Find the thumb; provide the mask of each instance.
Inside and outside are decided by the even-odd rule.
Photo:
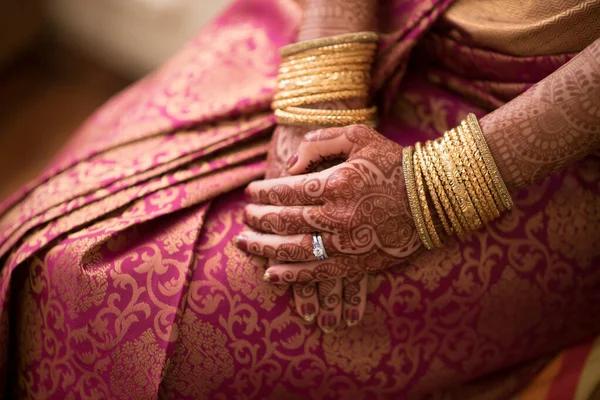
[[[324,161],[342,158],[347,158],[367,144],[366,135],[371,135],[372,130],[366,126],[362,125],[352,125],[354,126],[327,128],[310,132],[306,134],[297,151],[286,163],[286,168],[291,176],[308,172],[314,168],[314,166]]]

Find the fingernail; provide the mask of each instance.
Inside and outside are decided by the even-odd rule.
[[[279,277],[278,275],[267,272],[266,271],[263,277],[263,280],[268,283],[274,283],[279,282]]]
[[[238,235],[235,239],[235,245],[240,249],[246,251],[248,247],[247,240],[244,236],[240,235]]]
[[[321,323],[323,331],[325,331],[325,333],[330,333],[334,331],[338,324],[338,321],[336,317],[332,315],[328,315],[324,316]]]
[[[295,153],[287,160],[285,167],[287,169],[289,169],[295,165],[298,160],[298,155],[299,154]]]
[[[324,327],[323,325],[322,329],[325,334],[330,334],[334,332],[335,330],[335,328]]]
[[[307,304],[303,304],[301,308],[302,314],[303,319],[307,321],[308,322],[313,322],[316,316],[316,310],[314,305],[310,303],[305,303]]]
[[[359,319],[359,314],[358,310],[354,309],[352,309],[347,312],[346,319],[346,323],[348,327],[352,327],[356,325],[360,322]]]

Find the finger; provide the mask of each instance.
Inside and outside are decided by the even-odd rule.
[[[313,251],[313,244],[314,240],[312,234],[303,234],[283,236],[272,234],[268,234],[249,229],[245,229],[236,238],[235,242],[237,247],[252,254],[268,258],[276,259],[285,262],[303,262],[316,260],[317,258]],[[328,254],[334,256],[340,253],[333,248],[332,240],[333,235],[329,233],[322,233],[321,235],[323,242]]]
[[[302,207],[304,206],[285,207],[266,205],[248,204],[244,210],[244,214],[245,222],[252,228],[259,231],[281,235],[287,235],[305,233],[310,233],[322,230],[318,227],[310,223],[311,219],[311,215],[315,215],[319,208],[315,206]]]
[[[303,319],[309,322],[313,322],[318,314],[319,312],[319,302],[317,294],[317,289],[315,284],[308,285],[294,285],[293,288],[294,299],[297,311]]]
[[[343,312],[344,320],[347,326],[350,327],[357,325],[363,318],[367,299],[367,291],[368,275],[364,274],[353,274],[343,279]]]
[[[297,152],[287,161],[286,168],[289,174],[294,175],[312,171],[318,165],[325,161],[336,159],[345,159],[351,153],[352,149],[355,144],[349,141],[347,137],[343,134],[345,128],[334,128],[319,130],[308,133],[300,145]]]
[[[292,283],[298,283],[303,284],[315,282],[320,282],[333,279],[346,277],[350,274],[358,272],[355,257],[344,256],[342,257],[334,257],[319,261],[320,260],[300,263],[286,264],[280,264],[269,267],[266,272],[269,282]]]
[[[320,310],[318,314],[318,324],[325,333],[331,333],[338,327],[341,321],[342,311],[342,294],[343,286],[342,279],[328,280],[330,281],[321,282],[317,284],[317,292],[319,300]]]
[[[352,125],[345,127],[338,127],[322,129],[310,132],[306,134],[298,149],[297,153],[290,158],[286,165],[289,174],[294,175],[307,172],[313,170],[315,166],[325,161],[337,159],[345,159],[363,147],[369,142],[368,138],[372,137],[375,131],[365,125]]]
[[[326,177],[331,173],[328,169],[320,172],[297,176],[291,176],[267,180],[261,180],[250,183],[246,189],[246,195],[255,203],[277,205],[282,206],[305,205],[315,205],[322,204],[322,199],[323,189]]]

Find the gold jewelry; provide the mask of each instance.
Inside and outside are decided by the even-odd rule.
[[[440,183],[443,190],[437,194],[444,193],[441,197],[442,201],[445,206],[446,214],[448,215],[457,236],[462,237],[468,228],[461,210],[454,198],[453,191],[448,185],[446,173],[437,155],[433,145],[434,142],[428,141],[426,144],[427,153],[436,172],[435,174],[439,180]]]
[[[478,196],[486,206],[486,211],[488,215],[488,220],[492,220],[496,218],[500,215],[493,198],[484,180],[474,155],[474,151],[475,145],[471,136],[466,134],[461,124],[455,129],[458,136],[458,142],[462,148],[463,160],[465,164],[467,172],[471,181],[472,181]]]
[[[433,180],[427,167],[426,156],[424,152],[420,142],[417,142],[415,146],[415,151],[414,155],[420,164],[420,168],[424,176],[426,185],[433,202],[435,209],[445,231],[447,235],[452,235],[452,229],[449,224],[449,222],[445,215],[439,198],[437,194],[436,189],[433,183]]]
[[[421,210],[419,206],[419,202],[413,168],[413,151],[412,147],[405,147],[403,150],[403,169],[409,204],[417,232],[425,247],[429,250],[433,249],[434,247],[427,231]]]
[[[272,109],[284,109],[289,107],[333,101],[344,100],[355,98],[368,98],[368,92],[364,90],[341,90],[336,92],[301,96],[292,98],[273,101],[271,105]]]
[[[476,181],[470,179],[467,173],[463,159],[463,153],[464,147],[461,146],[455,129],[454,128],[444,133],[444,140],[447,151],[458,172],[457,178],[462,182],[474,206],[476,212],[482,223],[487,223],[491,218],[488,217],[487,208],[487,204],[482,196],[480,197],[481,192]]]
[[[369,92],[369,87],[363,83],[358,85],[343,85],[345,86],[336,85],[316,87],[310,87],[279,92],[274,95],[273,99],[274,101],[285,100],[309,95],[330,94],[341,91],[359,91],[364,95],[360,97],[368,97]]]
[[[288,62],[315,55],[335,55],[345,53],[345,54],[357,52],[370,53],[375,53],[377,47],[377,43],[344,43],[335,45],[322,47],[311,50],[308,50],[296,55],[288,56],[283,58],[283,61]]]
[[[368,123],[372,122],[372,116],[366,115],[339,115],[333,114],[329,115],[325,114],[321,115],[307,115],[291,113],[283,109],[275,109],[275,115],[278,123],[282,124],[303,125],[315,125],[338,126],[342,126],[363,123]]]
[[[340,57],[317,57],[315,56],[307,58],[305,62],[289,63],[284,63],[280,65],[278,72],[280,74],[285,74],[296,71],[300,71],[311,68],[334,67],[338,67],[343,66],[343,68],[349,68],[354,65],[363,66],[367,65],[371,67],[374,60],[374,56],[350,56],[344,55]]]
[[[441,160],[446,173],[447,182],[454,194],[454,199],[460,210],[459,219],[467,231],[479,229],[481,226],[481,221],[477,215],[475,208],[468,194],[464,185],[460,179],[460,173],[459,173],[443,143],[443,139],[440,141],[435,141],[434,146]]]
[[[327,73],[355,72],[361,72],[370,75],[371,66],[367,64],[353,64],[349,66],[343,66],[341,67],[337,65],[336,66],[322,67],[312,67],[283,74],[278,75],[277,82],[280,82],[284,80],[292,79],[306,76],[317,75]]]
[[[443,245],[435,229],[427,201],[423,180],[423,177],[419,161],[416,153],[413,153],[412,164],[413,162],[413,172],[415,179],[416,187],[422,214],[424,218],[426,228],[431,241],[435,247],[441,248]]]
[[[354,85],[363,84],[368,85],[370,81],[370,75],[371,74],[359,71],[339,71],[313,75],[309,75],[292,79],[287,79],[279,81],[277,86],[280,91],[292,90],[309,87]]]
[[[338,115],[347,116],[367,116],[371,118],[374,117],[377,111],[377,107],[373,106],[373,107],[358,109],[331,110],[329,109],[316,109],[296,107],[289,107],[284,110],[285,112],[301,115],[305,115],[326,116],[330,115],[334,116]]]
[[[472,132],[468,123],[467,124],[466,120],[461,121],[461,126],[465,132],[466,137],[470,138],[472,148],[471,152],[475,158],[476,164],[478,169],[481,173],[486,186],[491,194],[495,203],[500,213],[506,210],[497,192],[494,188],[494,185],[492,179],[485,163],[480,152],[477,147]]]
[[[375,43],[378,39],[378,34],[374,32],[359,32],[355,33],[351,33],[315,39],[314,40],[304,41],[287,45],[280,48],[280,53],[283,58],[301,52],[316,48],[336,45],[348,43]]]
[[[476,144],[489,171],[495,188],[501,200],[504,207],[509,210],[513,208],[513,202],[509,192],[503,180],[502,179],[499,171],[487,144],[479,123],[476,117],[473,113],[469,113],[467,117],[467,121]]]

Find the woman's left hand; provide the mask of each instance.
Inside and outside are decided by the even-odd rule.
[[[292,175],[311,170],[324,160],[345,157],[347,161],[323,171],[308,174],[254,182],[248,186],[247,193],[254,202],[245,208],[246,223],[252,228],[242,232],[237,239],[250,253],[287,262],[269,267],[265,276],[272,283],[308,283],[344,277],[350,279],[397,265],[420,248],[421,244],[413,222],[405,189],[402,165],[402,147],[362,124],[340,128],[329,128],[308,133],[299,148],[295,162],[287,170]],[[318,261],[313,253],[313,235],[320,232],[329,258]]]

